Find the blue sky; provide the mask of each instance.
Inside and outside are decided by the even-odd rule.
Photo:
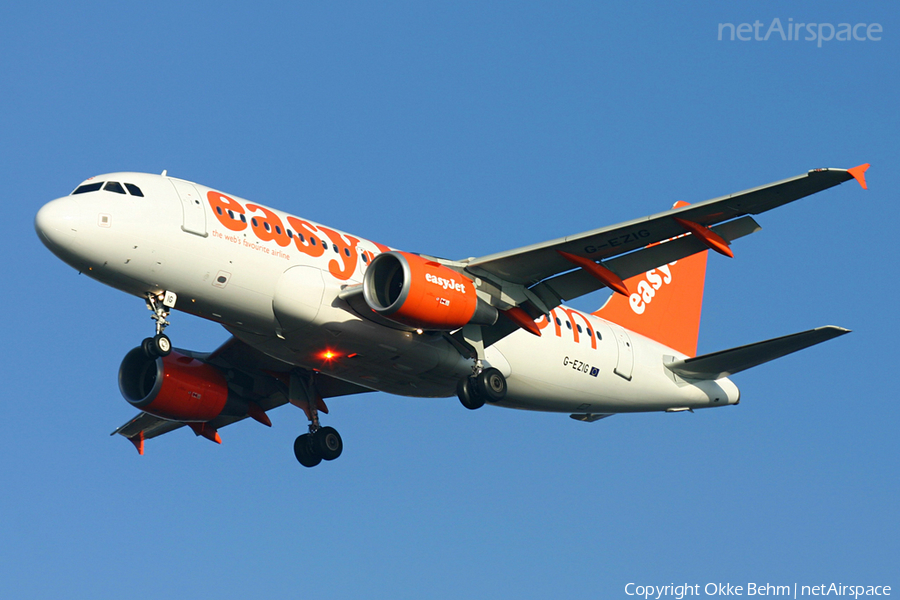
[[[0,423],[0,598],[206,597],[459,598],[625,598],[625,584],[766,583],[900,585],[896,368],[898,81],[900,10],[893,2],[713,2],[694,5],[639,1],[608,6],[597,3],[155,3],[142,9],[117,3],[19,3],[0,9],[0,171],[3,175],[4,417]],[[340,429],[346,445],[342,459],[309,471],[296,465],[290,446],[306,421],[292,406],[275,410],[271,431],[250,421],[223,430],[221,447],[182,430],[148,443],[145,457],[110,432],[135,414],[118,393],[116,375],[120,359],[153,328],[142,302],[78,275],[41,246],[31,225],[37,208],[93,175],[118,170],[163,171],[398,247],[453,258],[483,255],[657,212],[678,200],[699,201],[825,167],[849,167],[871,161],[867,193],[851,182],[757,218],[764,230],[735,244],[735,259],[710,256],[699,352],[708,352],[831,323],[855,330],[852,334],[734,377],[742,392],[741,406],[691,414],[631,414],[587,425],[554,415],[488,408],[470,413],[454,399],[420,400],[373,394],[332,401],[327,423]],[[881,41],[717,41],[718,23],[772,22],[881,23]],[[210,351],[228,336],[217,325],[176,313],[168,330],[177,346]],[[603,303],[603,294],[578,301],[590,310]]]

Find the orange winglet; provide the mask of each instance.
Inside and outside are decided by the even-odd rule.
[[[696,223],[675,217],[673,217],[676,222],[703,242],[706,246],[715,251],[730,258],[734,257],[733,253],[724,239],[707,227]]]
[[[263,409],[257,404],[253,402],[248,402],[248,407],[247,412],[248,416],[260,423],[269,427],[272,426],[271,420]]]
[[[590,259],[559,250],[556,251],[567,260],[580,267],[617,293],[627,296],[630,294],[622,279],[608,268]]]
[[[869,169],[870,165],[869,163],[865,163],[846,170],[854,179],[856,179],[863,189],[866,190],[867,186],[865,179],[865,172]]]
[[[144,455],[144,433],[142,429],[138,435],[127,439],[133,443],[138,451],[139,455]]]
[[[513,307],[509,309],[501,312],[515,324],[536,336],[541,337],[541,333],[540,330],[532,318],[522,309],[518,307]]]

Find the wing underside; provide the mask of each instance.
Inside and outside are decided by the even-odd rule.
[[[288,403],[288,389],[284,382],[291,372],[297,373],[297,368],[267,356],[237,339],[232,337],[212,353],[197,353],[180,349],[179,353],[202,361],[230,374],[228,383],[229,392],[253,403],[266,412]],[[185,426],[187,423],[167,420],[142,412],[110,434],[119,434],[133,442],[142,454],[143,441],[165,434]],[[316,389],[323,399],[334,397],[369,392],[373,390],[316,373]],[[247,418],[249,414],[233,415],[223,414],[204,424],[214,431]]]

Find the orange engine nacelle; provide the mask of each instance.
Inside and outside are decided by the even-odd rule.
[[[393,321],[416,328],[432,330],[455,330],[469,323],[490,325],[497,321],[497,310],[476,296],[474,283],[462,274],[431,260],[406,252],[390,251],[378,255],[371,262],[365,273],[363,285],[364,298],[369,307],[377,313]]]
[[[173,351],[168,356],[154,359],[147,357],[141,348],[135,348],[126,355],[121,364],[119,372],[119,387],[122,394],[131,405],[145,412],[164,419],[185,422],[207,422],[220,415],[224,410],[228,397],[228,388],[224,375],[212,366]]]

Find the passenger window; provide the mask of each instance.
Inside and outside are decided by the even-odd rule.
[[[140,197],[144,196],[140,188],[134,184],[128,183],[124,183],[125,186],[131,195]]]
[[[102,188],[103,182],[95,182],[93,183],[85,184],[80,186],[74,191],[72,193],[73,195],[96,191]]]
[[[107,182],[103,189],[104,191],[108,191],[121,194],[126,194],[125,190],[120,183],[112,181]]]

